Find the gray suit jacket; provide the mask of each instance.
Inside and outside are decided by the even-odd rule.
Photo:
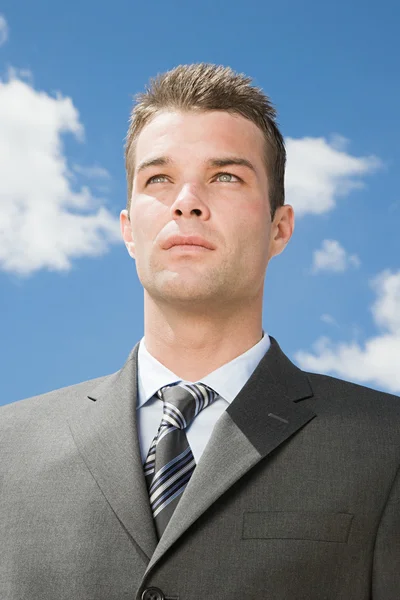
[[[136,417],[138,343],[121,370],[113,374],[4,406],[0,412],[0,600],[150,600],[251,599],[286,600],[400,600],[400,398],[323,375],[305,373],[288,360],[273,337],[270,348],[238,396],[217,421],[210,440],[159,544],[156,539],[139,452]]]

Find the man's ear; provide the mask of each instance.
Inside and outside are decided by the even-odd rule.
[[[123,209],[120,214],[120,222],[121,234],[128,252],[131,257],[135,260],[135,247],[133,239],[132,228],[131,221],[130,221],[128,213],[126,209]]]
[[[270,258],[279,255],[286,247],[294,231],[294,213],[292,205],[285,205],[277,208],[271,228],[270,249]]]

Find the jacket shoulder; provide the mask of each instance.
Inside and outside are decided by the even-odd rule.
[[[397,423],[400,424],[400,397],[393,394],[348,381],[323,374],[307,372],[304,372],[308,378],[314,394],[320,400],[324,400],[326,404],[343,410],[356,411],[360,410],[366,415],[368,414],[377,416],[386,415],[390,418],[394,417]]]
[[[57,389],[38,395],[19,400],[6,405],[0,406],[1,416],[0,421],[3,425],[9,420],[15,421],[17,419],[23,420],[33,418],[37,420],[40,414],[49,414],[53,413],[63,417],[70,411],[73,404],[80,404],[86,396],[100,384],[104,381],[113,376],[115,374],[109,374]]]
[[[352,395],[358,395],[362,394],[368,396],[380,397],[382,400],[393,401],[400,401],[400,396],[380,390],[328,375],[314,372],[305,372],[312,384],[318,387],[322,387],[333,390],[337,393],[339,390]]]

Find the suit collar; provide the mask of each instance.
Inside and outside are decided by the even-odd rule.
[[[149,559],[148,572],[177,539],[228,489],[251,468],[315,417],[315,413],[298,402],[313,395],[307,375],[293,364],[285,355],[274,338],[270,336],[271,346],[245,385],[214,427],[212,435],[174,514],[158,544],[150,508],[138,442],[136,414],[137,392],[137,362],[139,342],[133,349],[121,370],[102,381],[83,402],[81,410],[69,417],[68,422],[76,444],[86,464],[118,518],[142,554]]]
[[[228,403],[232,402],[249,378],[271,345],[268,334],[263,331],[263,336],[259,342],[242,354],[197,381],[206,384],[218,393]],[[141,408],[160,388],[181,381],[179,377],[168,369],[149,353],[145,345],[145,340],[143,337],[139,342],[138,357],[138,396],[137,409]]]

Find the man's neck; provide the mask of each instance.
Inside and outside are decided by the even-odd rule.
[[[146,348],[150,354],[182,380],[197,381],[244,353],[258,343],[263,338],[262,314],[253,314],[247,310],[245,317],[236,314],[224,319],[219,318],[215,320],[211,316],[181,315],[174,319],[170,313],[167,318],[159,313],[151,316],[145,311],[145,342]]]

